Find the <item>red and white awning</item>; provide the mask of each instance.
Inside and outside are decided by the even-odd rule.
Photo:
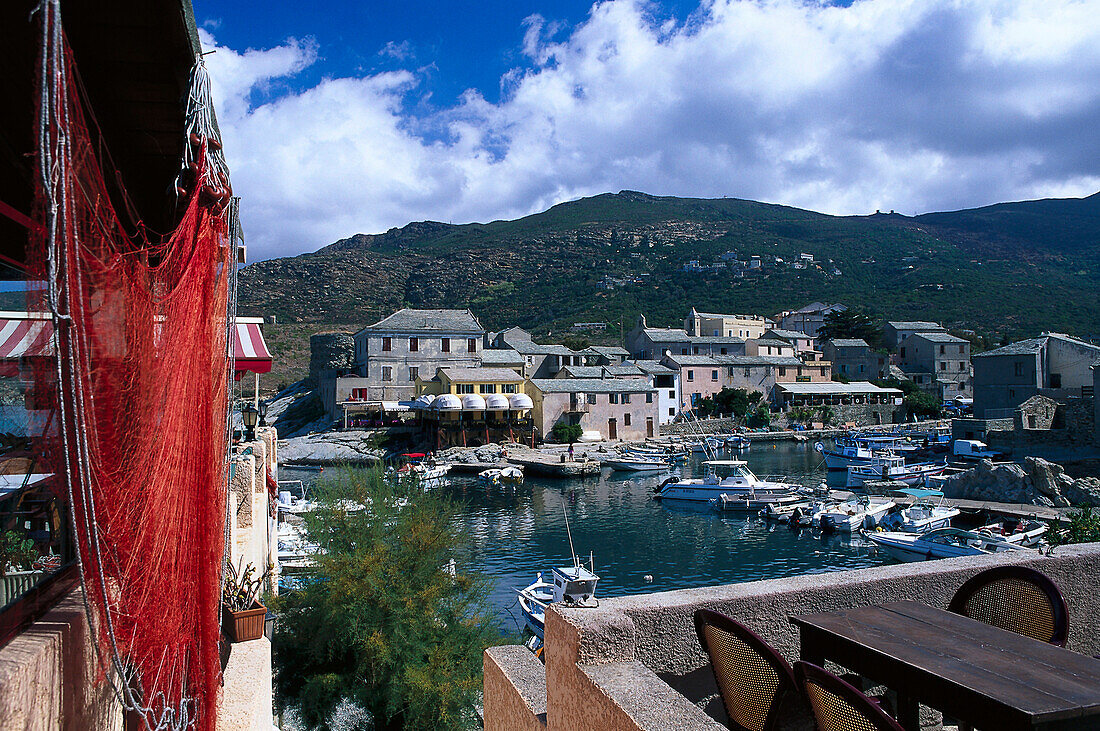
[[[236,322],[234,329],[234,340],[235,370],[239,372],[250,371],[256,373],[266,373],[271,371],[272,365],[272,357],[267,347],[258,323],[246,323]]]
[[[19,360],[26,357],[49,357],[53,355],[51,338],[53,330],[52,322],[46,319],[12,318],[0,318],[0,376],[12,377],[19,373]]]

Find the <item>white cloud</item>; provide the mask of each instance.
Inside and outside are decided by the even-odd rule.
[[[577,196],[629,188],[658,194],[755,198],[837,213],[865,213],[880,208],[912,213],[1048,195],[1089,195],[1100,183],[1100,17],[1093,3],[1068,0],[860,0],[845,8],[794,0],[709,0],[682,26],[657,21],[642,0],[614,0],[595,5],[587,21],[571,30],[529,17],[521,49],[530,66],[513,69],[502,78],[503,100],[494,105],[472,90],[456,105],[421,118],[420,69],[324,80],[303,91],[288,92],[286,81],[315,63],[316,44],[292,39],[277,48],[239,52],[224,47],[208,58],[219,114],[253,259],[294,254],[357,232],[374,232],[422,219],[462,222],[519,216]],[[384,52],[400,61],[399,46]]]

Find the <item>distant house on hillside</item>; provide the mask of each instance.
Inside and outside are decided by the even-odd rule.
[[[736,337],[744,339],[757,338],[761,337],[767,325],[765,317],[756,315],[720,314],[699,312],[693,307],[684,321],[684,329],[689,336]]]

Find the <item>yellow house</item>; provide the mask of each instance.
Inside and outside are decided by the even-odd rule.
[[[495,394],[511,395],[523,392],[524,377],[516,371],[509,368],[492,367],[486,368],[452,367],[439,369],[435,377],[429,380],[424,380],[418,377],[416,381],[416,395],[428,394],[433,395],[452,394],[460,397],[469,394],[476,394],[484,397]]]

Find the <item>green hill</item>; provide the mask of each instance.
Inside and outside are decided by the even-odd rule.
[[[615,336],[644,310],[651,324],[679,324],[691,306],[707,311],[773,313],[817,300],[840,301],[884,319],[939,320],[948,326],[1017,337],[1053,329],[1088,338],[1100,335],[1100,194],[1081,199],[1031,201],[913,217],[890,214],[842,218],[784,206],[733,199],[683,199],[626,191],[568,202],[517,220],[461,225],[421,222],[375,235],[359,234],[309,254],[251,264],[240,272],[240,313],[276,315],[281,322],[356,325],[371,322],[399,307],[470,307],[489,330],[517,324],[541,334],[557,333],[577,322],[607,322]],[[735,262],[762,256],[763,269],[742,275]],[[682,271],[689,261],[728,266],[701,272]],[[800,270],[789,266],[806,252],[816,263]]]

